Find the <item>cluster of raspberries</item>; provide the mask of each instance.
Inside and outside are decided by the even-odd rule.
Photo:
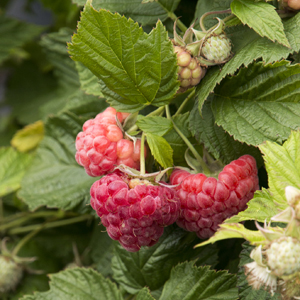
[[[117,165],[124,164],[132,168],[139,169],[140,141],[134,146],[132,141],[124,138],[122,130],[117,126],[116,117],[122,123],[128,114],[118,113],[110,107],[93,119],[86,122],[83,126],[83,131],[78,134],[76,141],[76,161],[83,166],[90,176],[104,176],[93,184],[90,191],[91,197],[91,205],[101,219],[102,224],[106,227],[108,235],[113,239],[118,241],[127,250],[131,252],[139,251],[142,246],[151,246],[157,243],[163,232],[165,227],[174,223],[188,231],[195,232],[202,239],[212,236],[222,222],[227,218],[245,209],[248,201],[253,198],[254,192],[259,189],[256,162],[252,156],[245,155],[225,166],[223,171],[219,173],[218,180],[213,177],[206,177],[203,173],[193,174],[177,168],[170,177],[170,184],[177,188],[169,188],[167,183],[157,185],[142,178],[133,178],[129,175],[114,169]]]

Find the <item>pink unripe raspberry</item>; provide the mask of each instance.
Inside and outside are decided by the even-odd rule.
[[[245,209],[249,200],[253,198],[254,192],[259,189],[256,162],[252,156],[245,155],[225,166],[218,176],[218,180],[212,177],[207,177],[203,174],[192,174],[183,170],[175,170],[170,177],[170,183],[173,185],[179,185],[176,189],[181,202],[181,212],[177,222],[179,226],[189,231],[195,231],[200,238],[209,238],[218,229],[218,225],[222,223],[225,219]]]
[[[131,252],[137,251],[143,246],[151,246],[155,244],[163,233],[163,228],[175,222],[179,216],[180,206],[180,200],[175,191],[166,187],[152,185],[149,181],[141,179],[132,179],[121,172],[117,171],[103,177],[94,183],[90,189],[91,201],[91,205],[101,219],[102,224],[106,227],[108,235],[113,239],[118,241],[125,249]]]
[[[132,168],[139,169],[140,155],[140,140],[137,141],[135,147],[133,142],[124,138],[122,130],[118,127],[116,117],[122,123],[130,113],[118,113],[114,108],[108,107],[106,110],[99,114],[93,119],[86,121],[83,126],[83,131],[78,133],[76,140],[76,153],[75,158],[78,163],[79,164],[84,167],[88,175],[93,176],[100,176],[113,171],[114,167],[120,164],[124,164]]]

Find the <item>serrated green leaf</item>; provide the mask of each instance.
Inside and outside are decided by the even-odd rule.
[[[243,238],[249,241],[253,244],[259,244],[267,239],[265,239],[265,238],[260,231],[255,231],[249,230],[244,227],[244,225],[237,223],[232,223],[228,224],[223,224],[219,225],[219,229],[217,231],[211,238],[206,241],[199,244],[195,247],[200,247],[206,245],[210,243],[214,243],[221,240],[233,238]]]
[[[294,52],[299,52],[300,48],[300,32],[298,29],[300,25],[300,15],[299,13],[286,21],[283,21],[285,33],[291,46],[291,50],[283,46],[261,37],[251,29],[244,26],[238,26],[234,28],[229,36],[232,42],[234,55],[232,59],[224,65],[221,71],[218,66],[211,68],[204,78],[201,81],[196,90],[196,95],[199,102],[199,108],[200,112],[204,102],[217,85],[226,75],[235,73],[235,71],[243,65],[247,67],[254,60],[262,58],[265,63],[271,63],[287,57]]]
[[[147,139],[147,142],[149,146],[151,153],[156,161],[164,168],[172,167],[173,163],[173,152],[172,148],[166,140],[162,137],[151,133],[147,133],[146,135]]]
[[[195,250],[193,247],[197,241],[195,233],[189,233],[174,225],[169,227],[165,228],[165,232],[156,245],[149,247],[143,247],[139,252],[133,253],[128,252],[120,246],[116,247],[115,256],[113,257],[112,264],[114,275],[114,279],[128,292],[134,294],[141,290],[144,286],[148,286],[152,292],[161,288],[170,275],[171,270],[177,263],[189,260],[193,260],[198,258],[197,265],[216,265],[217,253],[216,247],[210,248],[215,245],[203,248],[203,252],[198,252],[201,248]]]
[[[72,300],[76,299],[95,300],[101,299],[110,300],[123,300],[121,294],[114,283],[112,283],[109,279],[105,279],[101,274],[91,269],[75,268],[77,269],[68,270],[58,273],[50,275],[50,289],[48,292],[36,293],[32,296],[26,296],[20,299],[25,300],[52,300],[57,299]]]
[[[284,210],[288,206],[287,201],[285,197],[285,186],[293,186],[300,189],[300,131],[293,131],[287,141],[281,146],[275,143],[267,142],[265,144],[258,146],[264,155],[265,164],[268,175],[269,190],[276,203],[280,209]]]
[[[226,78],[215,91],[212,101],[212,108],[215,118],[217,124],[221,126],[236,139],[251,145],[258,145],[267,140],[275,141],[281,143],[290,135],[291,129],[295,129],[299,128],[300,106],[300,65],[291,65],[286,61],[281,61],[273,64],[263,65],[263,63],[253,63],[250,67],[242,69],[235,77]]]
[[[17,151],[10,147],[11,148],[0,148],[0,197],[15,191],[20,188],[20,183],[26,171],[32,160],[33,156],[32,154],[24,153],[17,152]]]
[[[72,89],[79,88],[79,79],[75,64],[70,58],[67,51],[67,42],[70,42],[73,31],[69,28],[61,28],[58,32],[50,33],[42,37],[40,43],[46,53],[48,59],[54,67],[54,72],[58,80],[59,84],[62,88],[67,88]]]
[[[216,125],[214,116],[211,109],[211,101],[208,99],[203,106],[202,111],[202,115],[201,117],[198,108],[198,104],[196,101],[194,107],[191,112],[189,117],[189,121],[190,129],[199,143],[204,143],[205,148],[217,159],[220,159],[225,165],[245,154],[249,154],[255,157],[257,162],[258,168],[263,165],[263,160],[260,152],[257,148],[237,141],[231,136],[221,127]]]
[[[254,198],[250,200],[247,204],[247,209],[238,213],[238,214],[230,218],[225,220],[225,223],[236,223],[248,220],[255,220],[259,222],[270,221],[271,217],[272,217],[279,213],[279,210],[276,205],[273,198],[270,194],[268,190],[264,189],[260,191],[255,191]]]
[[[269,292],[265,290],[263,286],[258,290],[254,289],[250,286],[249,287],[248,282],[244,273],[244,265],[253,261],[250,257],[250,254],[254,247],[245,242],[244,244],[243,242],[243,249],[240,255],[240,261],[238,275],[237,285],[239,289],[239,294],[240,300],[280,300],[282,299],[280,294],[276,293],[272,296]]]
[[[81,62],[93,72],[106,86],[112,92],[106,91],[102,87],[102,92],[105,96],[110,95],[107,99],[111,105],[115,107],[115,102],[119,102],[130,110],[139,110],[148,105],[162,106],[169,103],[179,87],[179,83],[177,80],[177,63],[172,44],[168,38],[167,33],[160,20],[154,30],[148,35],[135,23],[130,19],[129,20],[117,14],[113,14],[104,10],[97,11],[88,3],[85,8],[78,26],[78,32],[72,37],[72,44],[69,44],[69,51],[73,59]]]
[[[21,152],[26,152],[36,148],[44,136],[44,125],[42,121],[38,121],[34,123],[26,126],[22,129],[16,132],[14,136],[11,141],[11,145]]]
[[[213,270],[210,270],[208,266],[198,268],[193,266],[193,262],[186,262],[176,266],[172,271],[170,278],[165,285],[161,296],[158,300],[197,300],[208,299],[213,300],[222,299],[233,300],[238,299],[238,291],[236,287],[236,276],[227,273],[227,271],[221,271],[217,272]]]
[[[265,36],[274,42],[275,40],[286,47],[290,47],[289,43],[286,37],[281,19],[275,10],[275,7],[267,3],[263,2],[254,2],[250,0],[233,0],[230,6],[233,14],[237,16],[242,22],[242,23],[247,25],[254,30],[263,37]]]
[[[99,79],[86,67],[80,62],[76,62],[76,68],[78,72],[81,88],[84,91],[88,94],[103,97],[103,95],[101,91],[101,87],[99,81]]]
[[[33,210],[43,205],[50,207],[58,207],[64,209],[70,209],[74,207],[84,200],[88,200],[90,187],[95,180],[87,175],[82,167],[77,164],[75,160],[75,140],[77,133],[81,130],[82,122],[74,115],[70,113],[63,113],[61,115],[49,118],[45,125],[45,136],[37,152],[31,167],[26,174],[21,184],[22,187],[18,195],[24,202],[28,204],[30,210]]]
[[[155,300],[151,295],[149,289],[145,287],[146,288],[144,288],[137,294],[136,299],[137,300]]]
[[[9,56],[13,55],[15,51],[25,43],[30,41],[41,33],[46,27],[38,26],[33,24],[22,22],[18,20],[12,19],[8,17],[1,13],[0,18],[0,64],[5,60],[9,58]]]
[[[172,122],[169,120],[163,117],[155,116],[152,116],[148,117],[142,117],[137,120],[136,124],[141,130],[147,134],[147,133],[151,133],[155,135],[162,136],[163,136],[173,128]]]
[[[130,0],[132,1],[124,0],[117,0],[119,1],[111,0],[93,0],[93,5],[97,10],[101,9],[105,9],[114,12],[116,11],[127,18],[131,18],[135,21],[139,22],[143,25],[152,25],[156,23],[158,19],[165,21],[168,17],[168,13],[173,12],[177,7],[180,1],[181,0],[156,0],[149,3],[144,4],[141,0]],[[87,0],[74,0],[72,2],[81,5],[85,5]]]

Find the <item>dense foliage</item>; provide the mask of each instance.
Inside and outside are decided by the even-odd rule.
[[[300,294],[300,266],[299,254],[289,250],[284,258],[288,265],[291,256],[296,263],[287,271],[272,258],[279,244],[292,249],[300,248],[300,192],[287,190],[288,186],[300,189],[300,16],[294,1],[224,0],[118,0],[63,0],[27,0],[24,10],[33,15],[35,5],[52,16],[49,23],[41,25],[26,22],[11,16],[10,1],[0,2],[0,77],[4,92],[0,101],[0,236],[1,240],[0,271],[0,299],[108,299],[164,300],[229,299],[292,299]],[[204,240],[174,224],[164,228],[164,233],[153,247],[142,247],[138,252],[128,252],[118,242],[111,239],[90,205],[90,188],[100,177],[89,176],[75,160],[75,139],[87,120],[93,118],[110,106],[121,112],[132,113],[123,124],[124,139],[135,141],[142,138],[147,145],[145,166],[147,174],[169,168],[162,177],[167,183],[175,165],[217,178],[224,166],[246,154],[253,156],[257,164],[260,189],[255,192],[246,209],[225,220],[213,236]],[[252,261],[262,268],[272,268],[272,286],[250,284],[246,269]],[[218,58],[218,51],[211,56],[201,49],[210,48],[214,41],[207,38],[221,35],[223,40],[216,40],[227,48]],[[199,59],[199,66],[189,67],[187,78],[182,71],[187,65],[176,56],[183,52]],[[10,282],[10,275],[21,282]]]

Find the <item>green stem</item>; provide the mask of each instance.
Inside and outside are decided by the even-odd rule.
[[[167,117],[172,123],[175,130],[178,134],[181,137],[188,147],[200,164],[205,174],[206,175],[210,175],[210,171],[208,167],[205,163],[202,158],[194,147],[190,142],[180,130],[175,123],[172,118],[170,113],[169,106],[167,105],[165,106],[166,110],[166,113]]]
[[[141,142],[140,155],[140,173],[141,175],[145,175],[145,154],[144,156],[145,152],[145,135],[143,131],[141,138]]]
[[[153,116],[157,116],[161,114],[163,111],[164,113],[164,106],[162,106],[148,114],[147,116],[146,114],[146,117]],[[138,130],[138,126],[136,125],[134,125],[126,131],[129,133],[132,131],[134,131]]]
[[[2,198],[0,198],[0,223],[1,225],[4,221],[3,205],[3,203]]]
[[[41,231],[43,227],[41,226],[42,227],[35,229],[37,230],[32,231],[22,239],[21,240],[16,246],[12,252],[12,256],[16,256],[23,246],[34,236],[39,232]]]
[[[20,218],[4,224],[0,226],[0,231],[2,231],[13,227],[18,226],[34,218],[49,217],[62,218],[66,216],[74,216],[74,213],[66,213],[62,211],[39,211],[41,212],[30,213],[32,214],[21,215]]]
[[[231,13],[231,9],[227,9],[227,10],[218,11],[214,11],[208,12],[202,15],[200,19],[200,26],[203,32],[207,32],[207,31],[204,25],[204,19],[208,16],[214,14],[220,14],[227,13]]]
[[[172,19],[174,22],[177,21],[176,24],[180,30],[184,33],[187,29],[187,28],[180,20],[173,12],[168,12],[168,17]]]
[[[189,101],[193,96],[194,98],[195,92],[195,87],[193,90],[186,98],[181,104],[177,111],[173,116],[174,117],[175,117],[180,114],[185,106]]]
[[[24,227],[19,227],[11,229],[8,233],[11,235],[18,234],[34,230],[38,229],[42,227],[42,229],[46,229],[63,226],[68,225],[75,223],[84,221],[93,218],[93,216],[89,215],[84,215],[77,217],[63,220],[51,222],[48,222],[43,224],[39,224],[31,225]]]

